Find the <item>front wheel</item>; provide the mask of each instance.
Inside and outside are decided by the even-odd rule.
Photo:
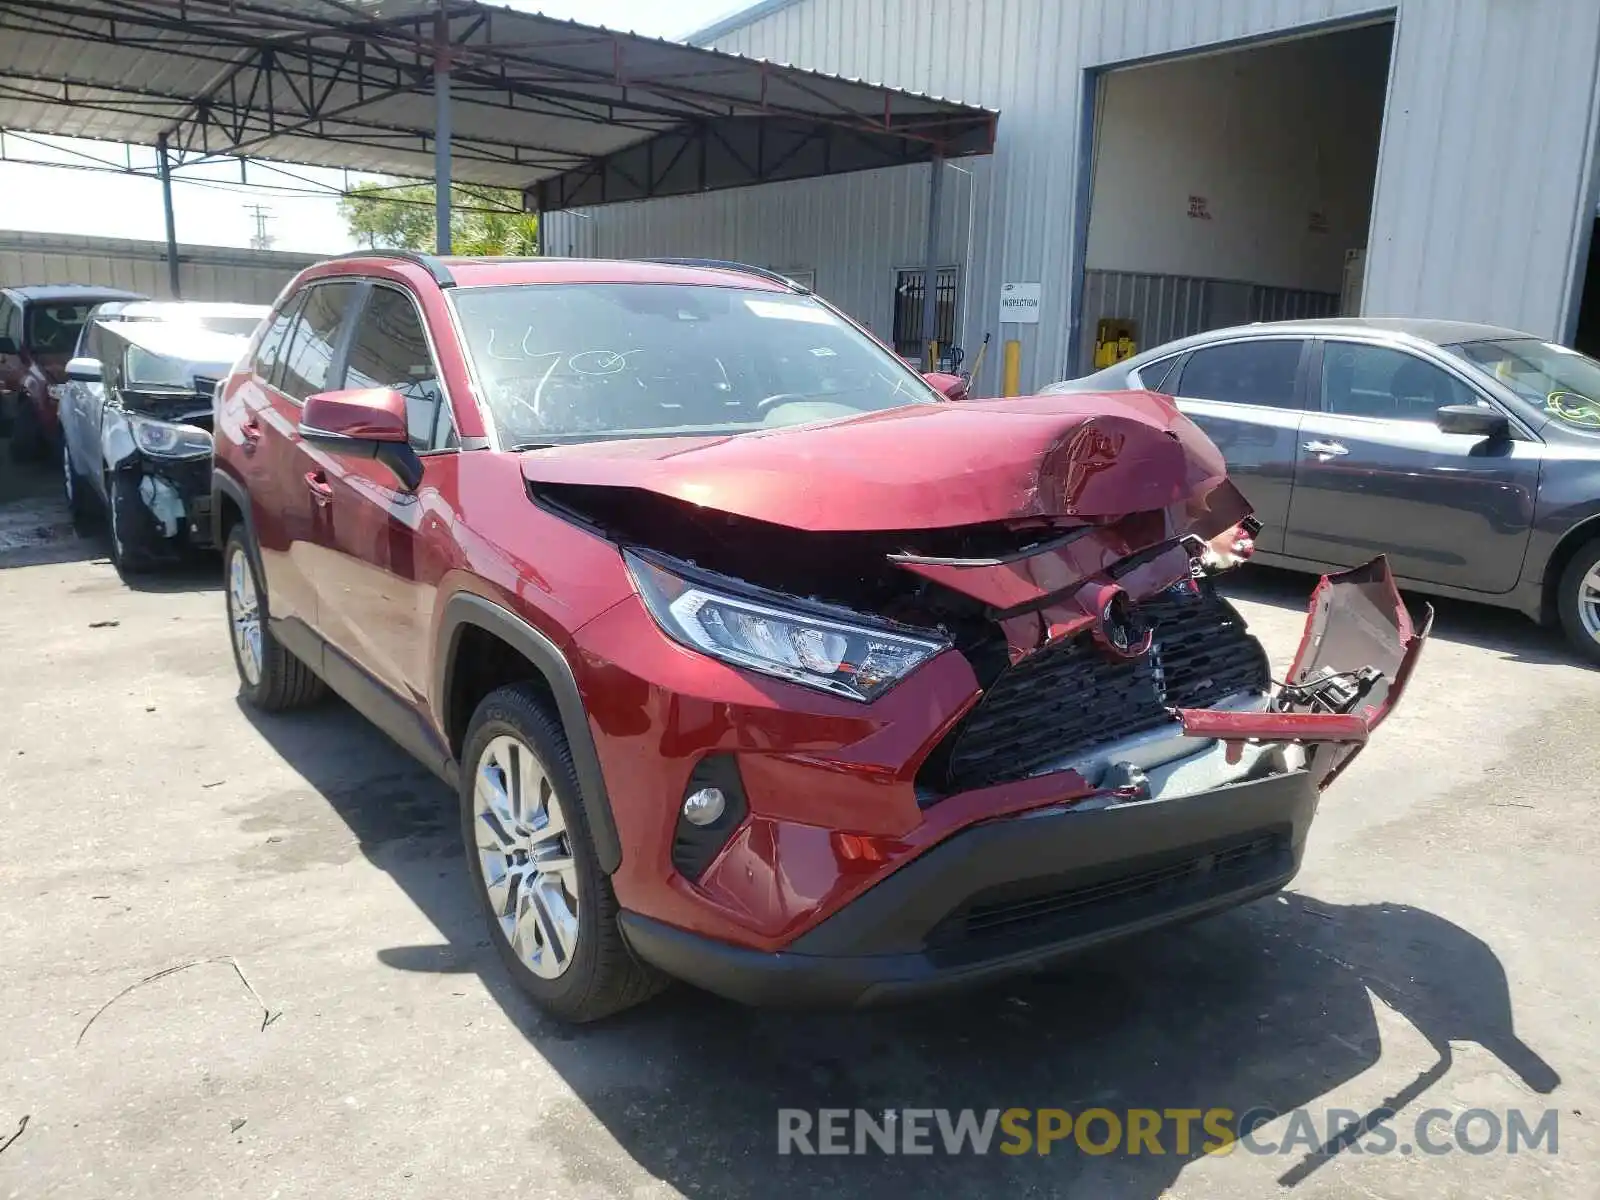
[[[111,560],[118,572],[125,576],[134,575],[150,570],[156,563],[149,547],[153,538],[152,519],[141,498],[137,479],[128,472],[110,472],[107,478],[107,524],[111,540]]]
[[[1562,626],[1570,642],[1590,661],[1600,664],[1600,538],[1581,547],[1564,570],[1559,583],[1558,605]]]
[[[517,984],[538,1004],[556,1017],[573,1022],[592,1022],[642,1002],[664,986],[662,976],[633,957],[617,922],[618,905],[611,884],[596,859],[568,746],[562,730],[527,684],[496,689],[480,703],[470,722],[461,759],[460,806],[469,873],[484,909],[492,942]]]
[[[309,705],[324,696],[325,684],[306,665],[276,641],[269,626],[267,608],[243,525],[235,525],[227,540],[223,556],[226,605],[233,655],[240,681],[240,694],[254,707],[269,712],[280,712]]]

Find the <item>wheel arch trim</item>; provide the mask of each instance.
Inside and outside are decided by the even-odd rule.
[[[596,746],[577,681],[565,654],[550,638],[508,610],[474,593],[458,592],[445,603],[441,620],[434,676],[436,702],[449,740],[448,717],[460,639],[466,626],[479,628],[513,647],[536,668],[554,696],[560,721],[578,778],[583,808],[599,864],[608,876],[615,873],[622,861],[622,850]]]
[[[1542,565],[1539,575],[1541,590],[1540,618],[1547,623],[1556,618],[1559,612],[1560,600],[1559,592],[1562,576],[1573,557],[1587,544],[1600,539],[1600,512],[1596,512],[1576,522],[1561,534]]]

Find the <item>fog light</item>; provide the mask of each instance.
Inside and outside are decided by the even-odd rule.
[[[726,799],[721,789],[716,787],[707,787],[691,793],[686,797],[683,806],[683,817],[693,825],[702,827],[712,825],[726,812]]]

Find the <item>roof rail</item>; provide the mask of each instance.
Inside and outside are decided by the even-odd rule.
[[[705,258],[649,258],[638,260],[664,265],[717,269],[752,275],[784,286],[793,292],[807,293],[808,289],[778,272],[755,266],[734,261]]]
[[[364,258],[394,258],[417,265],[428,271],[435,283],[441,287],[454,287],[456,282],[442,261],[435,256],[407,249],[373,248],[346,252],[330,256],[322,261],[335,261]]]

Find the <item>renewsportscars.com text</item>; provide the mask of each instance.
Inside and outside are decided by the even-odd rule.
[[[1261,1107],[1238,1113],[1227,1108],[1107,1109],[893,1109],[877,1111],[842,1109],[779,1109],[777,1127],[779,1155],[825,1155],[1046,1155],[1056,1152],[1140,1155],[1220,1155],[1241,1151],[1262,1156],[1314,1152],[1340,1142],[1345,1154],[1404,1155],[1559,1153],[1558,1110],[1427,1109],[1397,1128],[1392,1110],[1295,1109],[1285,1114]]]

